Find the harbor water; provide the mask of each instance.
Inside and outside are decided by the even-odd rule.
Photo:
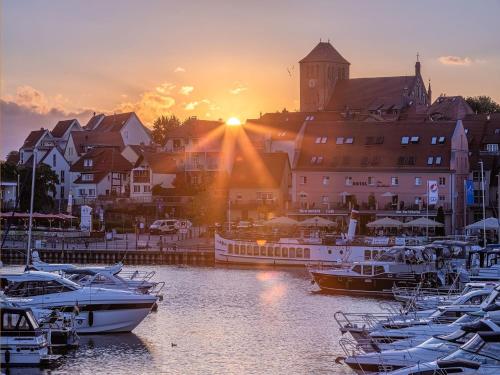
[[[82,336],[80,348],[68,353],[55,369],[19,369],[9,373],[38,374],[247,374],[347,374],[353,373],[345,366],[334,362],[336,358],[344,355],[338,343],[340,333],[333,314],[339,310],[354,312],[381,312],[380,300],[358,297],[325,295],[317,292],[317,285],[311,285],[309,276],[306,270],[210,267],[204,268],[190,267],[160,266],[139,268],[156,271],[155,281],[166,281],[163,301],[159,302],[158,311],[149,315],[132,333],[122,334]]]

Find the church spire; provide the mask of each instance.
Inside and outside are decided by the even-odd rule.
[[[428,86],[427,94],[428,96],[428,104],[431,105],[432,103],[432,93],[431,84],[431,80],[429,77]]]
[[[415,65],[415,75],[417,76],[421,74],[421,65],[419,59],[419,55],[418,51],[416,57],[417,59]]]

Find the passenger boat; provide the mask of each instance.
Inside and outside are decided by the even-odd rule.
[[[4,293],[8,301],[16,303],[24,307],[35,307],[53,309],[65,312],[74,312],[78,314],[79,319],[76,319],[76,331],[83,334],[121,332],[130,332],[148,315],[157,300],[155,296],[125,290],[109,289],[94,287],[83,287],[56,274],[38,271],[31,271],[20,274],[1,274],[0,278],[4,287]]]
[[[4,367],[15,366],[36,366],[47,365],[56,360],[61,356],[49,354],[49,341],[46,335],[39,326],[30,308],[13,307],[2,304],[0,311],[1,313],[1,328],[0,332],[1,348],[0,364]]]

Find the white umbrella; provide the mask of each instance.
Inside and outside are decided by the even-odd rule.
[[[287,217],[281,216],[283,217],[276,217],[269,220],[265,222],[265,225],[270,226],[290,226],[297,225],[298,221],[295,220],[288,217]]]
[[[489,230],[498,230],[499,226],[498,219],[491,217],[471,224],[465,227],[465,229],[474,230],[480,230],[484,229]]]
[[[404,227],[442,227],[445,225],[441,223],[424,217],[419,218],[403,224]]]
[[[348,192],[345,191],[338,194],[343,197],[351,196],[352,194]]]
[[[314,216],[316,217],[309,218],[299,223],[300,226],[316,226],[321,227],[336,226],[336,223],[330,220],[323,218],[324,217]]]
[[[367,224],[367,227],[373,228],[374,227],[379,227],[392,228],[396,227],[396,228],[400,227],[404,224],[403,223],[397,220],[387,217],[386,217],[374,221]]]
[[[391,192],[386,192],[380,195],[383,197],[393,197],[397,195],[398,194],[395,194]]]

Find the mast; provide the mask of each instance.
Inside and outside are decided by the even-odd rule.
[[[33,153],[32,179],[31,187],[30,206],[29,220],[28,235],[27,247],[26,262],[26,267],[28,267],[30,263],[31,253],[32,231],[33,216],[34,196],[35,179],[36,169],[36,160],[37,156],[36,152],[36,148],[34,148]]]

